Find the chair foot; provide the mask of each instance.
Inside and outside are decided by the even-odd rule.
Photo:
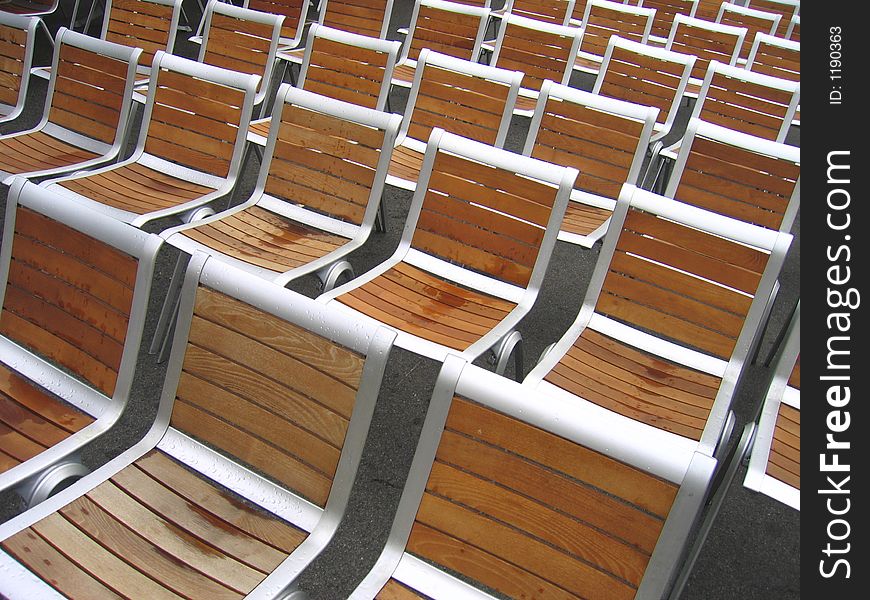
[[[347,260],[340,260],[316,272],[317,277],[320,279],[322,291],[324,293],[331,291],[336,285],[340,277],[348,272],[350,278],[354,278],[354,273],[352,265]]]
[[[517,381],[521,380],[523,373],[523,363],[522,336],[519,331],[514,330],[502,338],[498,344],[493,350],[495,358],[495,372],[500,375],[504,375],[509,358],[513,353],[515,360],[515,374],[514,376]]]
[[[76,454],[68,457],[46,470],[27,480],[16,488],[16,492],[22,497],[28,509],[45,500],[68,485],[88,474],[90,470],[81,462],[80,457]]]

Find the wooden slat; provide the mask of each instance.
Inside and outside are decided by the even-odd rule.
[[[175,593],[188,597],[192,597],[197,594],[206,594],[211,598],[238,598],[238,593],[223,586],[219,583],[182,563],[173,556],[167,556],[163,550],[114,518],[110,513],[88,498],[83,496],[61,509],[60,513],[83,531],[115,555],[122,558],[149,577],[162,582]]]
[[[307,534],[301,530],[264,512],[253,509],[250,504],[232,495],[229,491],[217,488],[211,483],[161,452],[156,450],[148,453],[136,462],[136,467],[147,473],[166,487],[174,491],[196,507],[207,520],[218,519],[284,553],[288,554],[304,540]]]
[[[587,329],[556,367],[546,376],[547,380],[587,400],[663,429],[698,439],[719,386],[719,379],[652,356]]]
[[[648,514],[650,509],[666,515],[675,494],[675,487],[568,441],[458,397],[453,402],[436,459],[408,546],[408,550],[513,597],[535,597],[632,598],[663,521]],[[624,494],[643,505],[634,507],[619,497]],[[620,532],[614,538],[610,529]],[[627,543],[620,535],[634,540]]]
[[[31,529],[25,529],[2,542],[2,548],[34,573],[61,592],[70,597],[91,598],[118,598],[122,597],[104,585]]]

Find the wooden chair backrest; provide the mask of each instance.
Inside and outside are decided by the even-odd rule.
[[[753,42],[753,47],[747,67],[752,71],[793,81],[800,81],[800,43],[788,40],[784,40],[765,34],[757,34]]]
[[[561,25],[564,25],[569,17],[569,11],[573,12],[573,8],[571,0],[513,0],[510,13],[528,18]]]
[[[645,8],[650,8],[655,10],[655,14],[653,18],[652,28],[650,34],[659,38],[667,38],[677,15],[683,15],[690,16],[694,13],[697,4],[697,0],[642,0],[641,5]]]
[[[597,312],[726,360],[730,359],[770,255],[763,251],[631,208],[618,235],[616,247],[595,308]]]
[[[307,17],[308,0],[247,0],[244,6],[252,10],[284,16],[281,37],[289,39],[296,39],[301,33],[300,29]]]
[[[173,17],[177,18],[175,11],[180,9],[180,4],[166,4],[149,0],[112,0],[107,21],[104,25],[103,39],[124,45],[142,48],[140,63],[144,65],[150,65],[156,52],[160,50],[170,51],[174,42],[171,38]]]
[[[172,426],[247,465],[321,507],[325,505],[336,469],[361,378],[364,357],[320,336],[209,288],[201,286],[197,292],[193,318],[171,420]]]
[[[351,223],[361,224],[371,197],[377,169],[385,139],[386,131],[286,102],[282,109],[280,120],[271,126],[279,126],[274,153],[271,159],[265,190],[269,194]]]
[[[794,108],[795,95],[799,93],[799,86],[781,86],[778,80],[767,82],[741,76],[748,73],[745,69],[731,68],[715,68],[711,74],[710,84],[700,94],[701,109],[695,116],[702,120],[720,125],[724,127],[766,139],[783,142],[788,131],[792,118],[789,110]]]
[[[34,41],[32,32],[35,33],[35,27],[24,29],[0,22],[0,103],[12,108],[18,105],[24,79],[29,76],[25,63],[28,47],[33,47]],[[0,115],[9,112],[0,108]]]
[[[318,35],[319,28],[311,38],[311,49],[308,63],[303,65],[298,84],[300,88],[316,93],[369,108],[384,108],[378,104],[386,104],[381,100],[384,86],[388,87],[395,58],[385,49],[370,48]]]
[[[545,161],[578,169],[579,175],[574,188],[614,199],[618,197],[623,184],[630,180],[629,173],[638,150],[638,146],[643,143],[644,122],[625,115],[550,95],[544,104],[539,128],[535,133],[531,156]]]
[[[62,42],[57,62],[55,86],[51,97],[48,118],[50,122],[88,137],[110,144],[122,133],[123,126],[120,122],[127,84],[128,62]]]
[[[780,16],[775,14],[746,8],[741,5],[735,5],[729,2],[724,2],[721,7],[716,22],[729,25],[747,28],[747,34],[739,54],[740,59],[748,58],[752,43],[757,33],[773,34],[778,26]]]
[[[645,43],[649,30],[649,26],[653,16],[651,13],[645,14],[637,14],[638,8],[608,1],[602,2],[595,1],[587,5],[588,11],[583,26],[583,35],[579,51],[598,56],[604,56],[610,38],[614,35],[640,43]]]
[[[491,166],[440,150],[436,154],[421,210],[412,239],[413,247],[451,262],[522,287],[528,286],[557,195],[557,188],[504,169]]]
[[[683,62],[616,45],[604,70],[598,75],[600,82],[597,92],[602,95],[642,105],[658,108],[657,123],[661,125],[667,122],[686,70],[686,66]]]
[[[511,86],[505,83],[425,61],[422,76],[414,101],[407,134],[411,138],[423,141],[427,140],[433,128],[438,127],[455,134],[495,146],[505,111],[513,109],[508,105]]]
[[[273,57],[269,55],[274,41],[277,45],[276,30],[276,20],[269,19],[255,20],[247,17],[244,12],[237,9],[231,14],[224,13],[221,8],[222,2],[211,5],[216,9],[210,12],[210,22],[203,41],[203,46],[199,61],[231,70],[261,76],[259,89],[269,85]]]
[[[113,247],[25,207],[18,207],[16,214],[12,256],[0,321],[0,334],[60,365],[109,397],[114,393],[131,311],[138,261]]]
[[[417,7],[418,13],[410,33],[411,37],[407,42],[407,58],[417,60],[421,51],[426,48],[444,54],[467,60],[477,61],[479,56],[475,56],[475,49],[479,49],[479,43],[482,32],[481,24],[484,19],[483,15],[450,10],[443,6],[426,4],[418,2]]]
[[[773,34],[780,37],[785,37],[791,21],[794,16],[799,15],[800,4],[800,0],[747,0],[746,6],[753,9],[781,15],[781,19],[777,28]]]
[[[784,157],[775,157],[754,150],[743,144],[734,144],[720,136],[695,135],[693,139],[682,142],[690,146],[684,168],[671,196],[680,201],[698,206],[727,216],[778,231],[782,226],[800,175],[800,164]]]
[[[667,49],[676,52],[692,55],[696,57],[691,76],[696,79],[703,80],[710,62],[715,60],[724,64],[734,64],[737,58],[736,51],[741,46],[746,34],[746,28],[735,28],[719,29],[715,23],[695,18],[687,19],[677,18],[674,23],[673,35]]]
[[[500,45],[497,51],[497,55],[492,63],[500,68],[524,72],[523,87],[538,90],[546,79],[562,83],[573,64],[574,28],[565,27],[558,33],[536,28],[533,20],[516,20],[510,18],[502,22],[503,32],[500,37]]]
[[[622,599],[633,598],[677,493],[677,486],[615,460],[589,448],[457,395],[451,406],[423,498],[407,544],[410,553],[479,582],[509,597],[562,597]]]
[[[726,0],[699,0],[695,15],[698,18],[712,22],[716,21],[720,7]]]
[[[181,72],[161,67],[156,75],[157,80],[151,117],[147,125],[147,134],[144,147],[146,152],[182,165],[221,177],[228,175],[233,157],[239,126],[243,116],[245,90],[222,85],[209,80],[197,78]]]
[[[323,25],[349,32],[372,37],[382,38],[386,36],[390,17],[389,10],[392,4],[392,0],[326,0],[320,9],[325,11],[322,21]]]

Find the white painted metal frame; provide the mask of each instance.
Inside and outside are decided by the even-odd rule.
[[[408,131],[411,124],[416,102],[426,71],[426,67],[430,65],[438,68],[457,72],[492,81],[499,82],[510,88],[494,145],[499,148],[503,148],[511,122],[514,107],[519,91],[523,73],[456,58],[426,48],[421,51],[415,71],[415,75],[406,103],[400,131],[396,143],[396,147],[403,146],[421,153],[425,153],[427,141],[409,137]],[[417,182],[388,174],[386,183],[400,188],[412,191],[416,189]]]
[[[548,81],[543,84],[522,153],[526,156],[531,156],[542,118],[548,102],[552,97],[564,102],[570,102],[592,108],[600,112],[614,114],[643,123],[643,128],[625,183],[639,185],[642,165],[650,146],[650,140],[658,112],[657,108],[632,103],[591,93],[571,87]],[[586,235],[581,235],[561,230],[557,239],[589,248],[602,238],[608,229],[609,219],[594,231]],[[612,211],[616,204],[616,199],[585,191],[575,187],[569,200]]]
[[[670,198],[674,198],[696,137],[703,137],[746,149],[759,154],[800,164],[800,148],[779,142],[764,139],[700,120],[696,118],[690,119],[674,162],[673,171],[668,180],[664,195]],[[800,177],[798,177],[780,227],[780,231],[789,232],[800,208]]]
[[[327,290],[334,286],[331,267],[338,265],[350,253],[364,244],[375,225],[387,171],[401,119],[398,115],[363,107],[299,89],[287,84],[282,84],[277,95],[275,114],[276,123],[280,121],[282,111],[287,104],[293,104],[350,121],[385,130],[384,139],[365,213],[359,226],[307,209],[302,205],[276,198],[266,193],[265,189],[280,127],[271,127],[255,188],[249,199],[227,210],[199,220],[165,230],[161,235],[172,245],[191,255],[197,251],[211,255],[240,269],[283,286],[307,274],[317,273]],[[286,272],[280,273],[242,261],[218,252],[184,235],[185,231],[214,222],[252,207],[256,206],[316,229],[347,238],[346,244],[319,259]]]
[[[560,25],[556,25],[519,16],[508,14],[503,17],[496,43],[489,64],[497,66],[506,33],[510,26],[516,26],[547,33],[569,37],[574,37],[564,71],[558,83],[569,86],[582,38],[582,28]],[[538,99],[540,91],[538,90],[521,86],[519,90],[519,97]],[[527,110],[515,109],[513,114],[529,117],[533,114],[534,110]]]
[[[272,27],[271,41],[265,65],[253,101],[254,115],[258,116],[264,111],[267,101],[270,97],[272,81],[276,71],[277,55],[284,16],[280,15],[253,10],[217,0],[209,0],[204,15],[204,29],[197,60],[204,63],[209,47],[209,43],[211,32],[211,26],[214,14],[218,14],[239,20],[268,25]],[[166,51],[172,55],[171,50]]]
[[[44,500],[57,485],[69,477],[79,476],[87,472],[77,457],[82,448],[108,431],[120,418],[130,398],[155,272],[156,255],[163,243],[159,236],[132,229],[115,220],[71,204],[58,201],[54,195],[23,178],[15,177],[8,193],[0,259],[0,306],[4,300],[12,253],[17,206],[26,207],[114,247],[139,260],[129,321],[114,392],[111,398],[69,374],[66,370],[28,350],[8,338],[0,336],[0,356],[7,367],[94,418],[91,424],[40,454],[0,474],[0,490],[17,489],[29,506]]]
[[[598,6],[625,13],[646,18],[647,20],[642,38],[641,44],[646,45],[649,39],[655,13],[655,9],[645,8],[640,5],[636,6],[628,4],[628,0],[621,3],[609,0],[589,0],[586,6],[583,19],[580,25],[581,35],[581,41],[587,27],[590,13],[596,6]],[[596,55],[583,51],[579,51],[578,57],[597,62],[601,65],[599,71],[603,71],[605,67],[606,63],[605,57]],[[577,64],[572,67],[576,70],[594,74],[598,72],[594,69]],[[614,37],[619,37],[618,34]]]
[[[606,236],[577,318],[562,337],[549,349],[523,381],[523,386],[585,405],[583,410],[609,423],[608,430],[621,438],[643,436],[658,455],[675,457],[696,451],[713,457],[730,426],[730,406],[738,383],[758,339],[758,332],[763,321],[770,297],[792,238],[788,233],[769,230],[685,204],[625,184],[612,217],[611,226],[618,233],[630,206],[696,229],[768,252],[770,256],[731,358],[726,361],[650,334],[597,313],[595,306],[616,247],[619,235]],[[543,379],[568,351],[587,327],[669,361],[721,378],[721,384],[699,442],[643,424],[595,405]]]
[[[346,292],[363,284],[382,274],[400,262],[405,262],[440,277],[462,285],[515,303],[516,307],[493,329],[462,352],[399,330],[396,345],[436,360],[444,360],[448,355],[457,354],[471,361],[501,342],[518,333],[516,327],[524,315],[528,313],[537,297],[551,255],[556,242],[559,228],[577,173],[575,169],[557,166],[465,138],[434,128],[428,142],[419,180],[397,249],[390,258],[349,282],[321,295],[318,300],[358,320],[373,323],[379,321],[341,303],[337,298]],[[411,247],[411,243],[425,198],[436,155],[440,152],[445,152],[516,173],[558,187],[558,192],[528,285],[524,288],[470,270]],[[503,370],[504,366],[500,360],[498,370]]]
[[[774,374],[767,391],[756,427],[752,422],[746,426],[753,436],[744,483],[745,487],[769,496],[795,509],[800,511],[800,490],[766,474],[766,469],[780,406],[782,402],[800,411],[800,390],[788,384],[789,378],[800,351],[800,301],[797,307],[788,328],[786,341],[774,367]]]
[[[203,211],[212,212],[210,204],[226,197],[234,188],[242,167],[247,132],[252,112],[255,92],[261,78],[257,75],[244,74],[161,52],[156,53],[151,70],[158,74],[150,79],[138,142],[131,155],[122,161],[91,171],[43,181],[40,185],[49,189],[61,196],[92,208],[136,227],[142,227],[151,221],[170,216],[179,216],[185,221],[203,216]],[[244,91],[244,97],[239,126],[227,176],[220,177],[174,163],[168,159],[144,152],[161,69],[180,73]],[[91,173],[108,171],[132,163],[138,163],[171,176],[187,180],[214,190],[199,198],[168,208],[140,215],[96,202],[63,187],[57,184],[78,177],[84,177]]]
[[[795,30],[800,28],[800,16],[801,15],[797,14],[791,17],[791,18],[785,34],[786,39],[793,41],[798,41],[793,39],[795,34]]]
[[[735,36],[737,42],[729,59],[727,64],[736,66],[739,53],[743,45],[748,30],[744,27],[739,27],[718,23],[711,22],[706,20],[684,15],[676,15],[674,22],[664,48],[669,51],[673,51],[673,45],[677,32],[682,28],[688,28],[696,30],[704,30],[731,35]],[[689,85],[696,86],[701,86],[704,80],[690,76]],[[687,90],[684,94],[688,97],[692,97],[697,95]]]
[[[446,359],[437,380],[410,471],[385,548],[371,570],[350,596],[351,600],[370,600],[392,578],[426,596],[438,600],[470,599],[493,600],[494,596],[404,551],[421,501],[454,395],[459,395],[615,459],[678,484],[680,488],[639,587],[636,598],[648,600],[665,598],[681,567],[691,529],[702,515],[706,496],[717,465],[717,460],[693,449],[684,449],[677,458],[669,463],[646,438],[614,434],[610,423],[586,412],[574,401],[533,390],[452,356]]]
[[[88,151],[98,154],[97,158],[64,167],[19,174],[35,181],[68,173],[92,169],[117,160],[127,144],[129,130],[128,126],[132,119],[132,99],[136,74],[136,67],[142,49],[119,45],[72,31],[62,27],[56,35],[51,73],[48,84],[42,118],[34,127],[2,136],[0,140],[40,132]],[[101,54],[128,63],[125,88],[118,125],[113,142],[109,144],[82,135],[54,123],[49,120],[57,77],[57,67],[61,49],[65,46],[73,46],[87,51]],[[0,176],[3,184],[9,185],[11,181],[11,174],[0,170]]]
[[[472,16],[479,18],[479,24],[470,58],[476,60],[480,55],[490,16],[490,8],[463,4],[441,0],[416,0],[411,17],[409,31],[402,45],[402,49],[396,67],[413,67],[416,74],[417,60],[409,57],[409,52],[413,42],[421,5],[442,11]],[[411,87],[411,84],[401,79],[393,77],[392,84],[401,87]]]
[[[312,300],[197,252],[189,263],[182,293],[181,309],[155,422],[143,439],[117,457],[31,510],[0,525],[0,540],[5,539],[59,509],[97,486],[153,449],[157,448],[251,502],[310,533],[306,540],[251,593],[250,598],[272,598],[291,584],[293,580],[329,543],[344,515],[359,465],[394,335],[386,329],[352,321]],[[169,424],[186,348],[197,287],[200,283],[337,342],[367,357],[349,426],[329,497],[323,509],[260,476],[219,453],[172,428]],[[40,598],[58,596],[51,587],[37,579],[9,555],[0,550],[0,592],[16,597],[25,590],[36,589]]]
[[[39,18],[34,16],[24,16],[0,11],[0,23],[3,27],[21,30],[26,36],[17,101],[12,105],[0,102],[0,123],[8,123],[20,116],[25,106],[30,79],[35,46],[37,29],[41,22]]]
[[[664,123],[656,123],[650,140],[654,145],[670,133],[677,116],[691,73],[696,58],[692,55],[687,55],[669,51],[665,49],[638,43],[615,36],[610,39],[599,73],[596,78],[592,91],[596,94],[600,93],[611,59],[614,48],[621,48],[628,51],[676,63],[682,65],[682,73],[672,102]],[[652,152],[653,157],[657,152],[656,148]]]

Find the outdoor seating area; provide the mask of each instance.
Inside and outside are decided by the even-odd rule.
[[[26,2],[0,3],[0,510],[0,598],[481,599],[719,600],[800,598],[800,52],[798,0],[587,0],[133,0]]]

